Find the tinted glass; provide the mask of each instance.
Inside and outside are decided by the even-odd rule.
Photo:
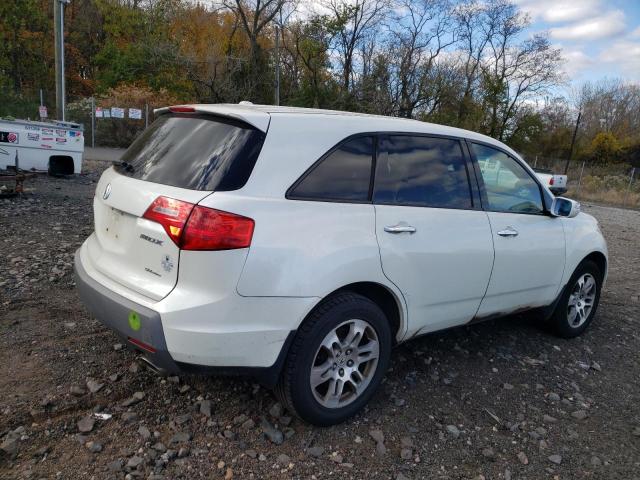
[[[413,136],[390,136],[383,143],[382,154],[378,158],[376,174],[374,199],[376,203],[448,208],[471,208],[472,204],[469,181],[461,146],[458,140]]]
[[[515,159],[496,149],[482,145],[472,144],[472,148],[477,158],[485,188],[488,202],[488,209],[494,211],[522,213],[543,213],[543,205],[539,187],[535,181],[529,174]]]
[[[195,190],[213,190],[224,191],[240,189],[249,178],[262,146],[265,134],[243,123],[204,115],[164,115],[160,116],[141,136],[136,139],[122,157],[122,161],[130,164],[131,168],[116,167],[119,173],[141,180]]]
[[[307,199],[358,201],[368,201],[373,153],[373,139],[369,137],[359,137],[343,143],[312,169],[291,192],[289,197]]]

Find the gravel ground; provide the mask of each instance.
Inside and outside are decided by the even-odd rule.
[[[149,478],[298,478],[559,479],[578,478],[640,480],[640,300],[640,212],[585,205],[585,209],[598,218],[609,243],[611,261],[609,278],[594,325],[580,338],[568,341],[549,336],[532,317],[516,317],[455,329],[414,340],[395,349],[385,381],[366,411],[343,425],[320,430],[288,416],[269,391],[243,378],[158,377],[136,364],[135,355],[118,344],[118,339],[90,316],[77,300],[72,273],[73,252],[92,230],[91,198],[103,164],[89,162],[88,173],[75,178],[55,179],[42,176],[28,182],[32,192],[0,203],[0,478]]]

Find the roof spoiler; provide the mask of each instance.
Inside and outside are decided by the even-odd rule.
[[[205,105],[179,105],[154,109],[154,115],[160,115],[173,112],[189,113],[187,112],[216,115],[242,121],[249,124],[259,130],[266,133],[268,129],[270,121],[270,115],[265,112],[256,110],[247,105],[215,104],[209,104]]]

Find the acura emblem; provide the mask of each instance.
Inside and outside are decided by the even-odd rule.
[[[109,182],[105,188],[103,195],[103,199],[105,200],[108,199],[111,193],[111,185]]]

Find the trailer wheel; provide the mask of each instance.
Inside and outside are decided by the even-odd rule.
[[[59,155],[55,155],[50,157],[49,161],[49,165],[48,174],[52,176],[57,176],[72,175],[74,172],[74,163],[72,157]]]

